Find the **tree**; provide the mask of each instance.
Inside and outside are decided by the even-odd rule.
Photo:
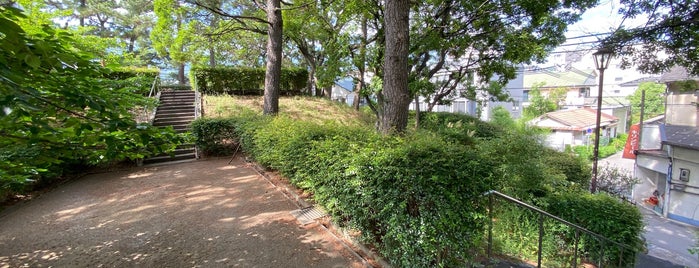
[[[0,189],[23,185],[33,179],[61,174],[61,166],[66,163],[77,164],[91,164],[128,159],[143,158],[151,153],[156,154],[172,148],[183,139],[171,131],[136,124],[132,112],[139,106],[152,104],[149,100],[105,78],[109,71],[96,64],[93,56],[74,47],[75,37],[69,32],[44,25],[37,29],[33,18],[28,18],[18,9],[0,6],[0,59],[0,105],[2,109],[0,119],[0,170]],[[33,31],[24,31],[25,27]]]
[[[544,114],[550,112],[558,110],[558,104],[554,101],[542,95],[538,87],[535,86],[529,93],[530,105],[523,109],[523,113],[524,117],[530,119]]]
[[[408,55],[410,42],[409,37],[409,17],[410,5],[408,0],[387,0],[385,3],[385,51],[384,66],[383,89],[378,95],[380,107],[378,130],[384,134],[401,133],[406,129],[408,118],[408,107],[410,100],[410,93],[408,89]]]
[[[622,25],[608,37],[604,39],[602,45],[613,49],[622,59],[622,66],[628,67],[632,65],[638,66],[639,70],[648,73],[659,73],[677,65],[685,67],[692,74],[699,75],[699,54],[696,49],[699,45],[699,36],[695,33],[699,32],[699,2],[695,1],[626,0],[620,0],[621,7],[618,12],[626,18],[631,19],[644,15],[648,17],[647,23],[643,27],[631,28],[626,28]]]
[[[345,10],[345,3],[337,1],[308,1],[297,8],[290,9],[284,13],[284,30],[286,38],[290,39],[308,66],[309,71],[308,92],[317,96],[331,97],[331,88],[338,77],[343,75],[349,65],[348,56],[350,50],[349,37],[344,31],[349,20],[353,19],[352,13]]]
[[[638,123],[640,120],[641,102],[642,92],[645,91],[644,114],[645,119],[651,118],[655,116],[663,114],[665,111],[665,99],[664,95],[665,91],[665,85],[653,82],[646,82],[640,84],[637,90],[631,95],[627,97],[630,101],[632,112],[630,123]]]
[[[566,26],[578,20],[582,12],[598,2],[593,0],[577,1],[545,1],[541,2],[521,1],[458,1],[445,0],[424,2],[415,5],[411,14],[411,41],[410,54],[411,82],[429,81],[435,84],[435,90],[431,92],[417,92],[429,103],[428,112],[437,104],[444,104],[455,98],[460,97],[476,100],[477,92],[482,92],[492,100],[505,101],[508,97],[503,90],[507,81],[515,77],[518,65],[544,59],[548,52],[563,42]]]
[[[158,19],[156,24],[151,33],[151,38],[154,48],[160,56],[166,58],[174,64],[178,69],[177,79],[181,85],[186,83],[185,72],[185,67],[186,63],[190,62],[195,58],[196,48],[196,40],[195,31],[197,22],[190,17],[194,12],[191,7],[176,0],[154,0],[154,11]]]
[[[281,4],[280,0],[267,0],[267,4],[266,9],[268,25],[267,36],[268,36],[267,45],[267,51],[266,70],[264,88],[263,114],[273,115],[279,113],[279,106],[278,102],[280,89],[282,53],[282,40],[283,24],[282,20]]]

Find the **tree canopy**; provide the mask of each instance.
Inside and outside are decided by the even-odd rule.
[[[643,27],[629,28],[622,25],[610,36],[603,41],[603,45],[612,48],[622,58],[624,67],[636,66],[642,71],[649,73],[660,73],[669,69],[675,65],[686,67],[692,74],[699,75],[699,53],[697,49],[699,42],[699,38],[696,33],[699,32],[699,2],[690,0],[671,1],[653,0],[620,0],[621,7],[618,12],[623,15],[625,19],[630,19],[647,16],[647,22]]]
[[[145,125],[137,125],[132,112],[138,107],[152,105],[151,101],[135,93],[131,87],[127,87],[108,78],[110,70],[102,67],[94,61],[95,57],[75,47],[75,36],[70,32],[53,28],[49,25],[37,26],[17,8],[0,6],[0,88],[0,127],[0,178],[0,189],[21,185],[26,181],[39,178],[47,174],[60,175],[62,164],[92,164],[127,159],[135,159],[174,148],[175,144],[182,140],[173,131],[161,130]]]
[[[632,95],[628,96],[632,108],[631,123],[638,123],[640,120],[642,97],[643,92],[645,92],[644,111],[644,120],[665,113],[665,85],[653,82],[646,82],[640,84],[637,90]]]

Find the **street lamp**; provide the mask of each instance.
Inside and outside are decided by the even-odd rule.
[[[608,67],[610,60],[613,56],[613,51],[608,48],[600,48],[597,52],[593,53],[596,69],[599,70],[599,80],[597,102],[596,124],[595,133],[595,144],[593,154],[593,174],[590,186],[590,192],[595,193],[597,189],[598,169],[599,147],[601,116],[602,96],[603,88],[604,70]]]

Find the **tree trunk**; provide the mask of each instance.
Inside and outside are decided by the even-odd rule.
[[[329,98],[327,99],[331,99],[332,97],[332,86],[330,85],[331,86],[327,86],[323,88],[324,93],[324,97]]]
[[[213,68],[214,67],[216,67],[215,53],[215,49],[213,43],[213,42],[210,37],[209,52],[209,66]]]
[[[359,77],[354,97],[353,104],[355,110],[359,110],[360,104],[360,96],[362,91],[365,87],[365,81],[366,59],[366,50],[368,30],[367,24],[367,20],[366,15],[362,15],[361,28],[362,34],[361,39],[359,56],[360,58],[360,63],[358,67]]]
[[[318,97],[323,97],[323,91],[321,87],[316,86],[315,89],[315,96]]]
[[[419,94],[416,94],[414,98],[415,104],[415,128],[418,129],[419,129],[420,125],[420,107],[419,98]]]
[[[178,80],[181,85],[184,85],[186,81],[185,80],[185,65],[184,63],[180,63],[178,69]]]
[[[408,58],[409,36],[409,0],[387,0],[385,6],[385,15],[384,17],[385,37],[384,75],[383,82],[382,98],[380,98],[381,111],[381,117],[379,123],[379,131],[384,134],[403,133],[407,126],[410,97],[408,86]]]
[[[129,41],[128,50],[129,53],[133,53],[134,51],[135,44],[136,40],[136,35],[134,34],[129,37]]]
[[[314,92],[313,91],[315,87],[315,75],[316,69],[314,65],[310,64],[310,62],[309,61],[310,70],[308,74],[307,89],[307,93],[312,96]]]
[[[78,9],[79,15],[79,25],[82,26],[80,27],[85,26],[85,17],[84,15],[86,7],[86,0],[79,0],[79,11]]]
[[[279,109],[280,80],[281,72],[282,40],[282,25],[281,5],[280,0],[267,0],[267,19],[269,23],[268,29],[267,52],[264,96],[263,113],[267,115],[274,115],[278,113]]]

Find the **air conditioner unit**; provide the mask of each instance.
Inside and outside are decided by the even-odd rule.
[[[679,171],[679,180],[684,181],[689,181],[690,175],[690,170],[688,169],[680,168]]]

